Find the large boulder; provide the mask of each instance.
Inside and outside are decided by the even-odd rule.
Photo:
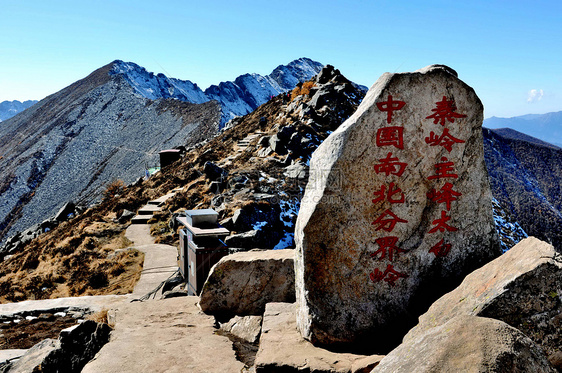
[[[270,302],[294,302],[295,297],[294,288],[294,250],[284,249],[286,250],[273,250],[240,252],[223,257],[212,269],[201,291],[199,305],[203,312],[214,315],[221,319],[227,320],[234,315],[262,315],[266,304]]]
[[[336,353],[315,346],[301,336],[297,330],[295,317],[296,305],[285,303],[268,303],[263,319],[262,333],[260,339],[259,349],[255,361],[256,373],[296,372],[339,373],[366,373],[372,370],[384,356],[366,356],[348,353]]]
[[[479,373],[490,372],[505,373],[514,372],[555,373],[556,371],[549,363],[540,347],[518,330],[501,321],[485,318],[470,316],[457,316],[441,326],[430,330],[402,344],[382,359],[371,373],[408,373],[412,372],[421,373],[429,372],[452,373],[462,372],[469,373]]]
[[[299,329],[304,337],[317,344],[346,348],[359,348],[374,352],[386,352],[398,345],[401,339],[433,301],[460,283],[464,276],[501,254],[492,214],[491,195],[484,159],[482,132],[483,106],[473,89],[457,78],[456,72],[446,66],[434,65],[412,73],[384,74],[369,91],[356,112],[322,143],[312,156],[309,179],[296,224],[295,237],[297,252],[295,262]],[[372,335],[386,335],[374,340]]]
[[[438,299],[419,320],[419,324],[406,335],[404,340],[409,341],[459,315],[472,315],[498,319],[520,330],[542,347],[553,364],[562,369],[558,356],[560,352],[562,340],[562,257],[552,246],[533,237],[529,237],[519,243],[503,255],[467,276],[458,288]]]

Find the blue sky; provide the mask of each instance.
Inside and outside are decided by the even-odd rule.
[[[461,79],[474,88],[485,105],[485,117],[496,116],[508,117],[531,113],[543,113],[562,110],[562,1],[393,1],[389,0],[301,1],[165,1],[16,1],[0,0],[0,101],[11,100],[41,99],[88,75],[92,71],[116,59],[135,62],[151,71],[194,82],[204,88],[247,72],[270,73],[276,66],[300,57],[307,57],[336,67],[351,80],[370,87],[382,73],[412,71],[433,63],[446,64],[457,71]]]

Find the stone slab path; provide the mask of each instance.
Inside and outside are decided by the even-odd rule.
[[[143,269],[140,279],[136,285],[132,295],[135,299],[147,294],[156,288],[164,281],[176,272],[178,268],[177,257],[177,248],[173,246],[160,244],[155,244],[153,238],[150,234],[150,225],[130,225],[126,231],[125,236],[134,243],[134,247],[145,254]]]
[[[200,373],[225,372],[243,372],[244,364],[236,360],[232,344],[228,338],[215,334],[214,317],[203,314],[197,307],[198,297],[182,297],[162,300],[129,303],[120,307],[116,313],[116,324],[109,343],[104,346],[92,361],[83,368],[82,373],[130,373],[149,372],[154,373],[165,372],[169,373],[182,372]]]

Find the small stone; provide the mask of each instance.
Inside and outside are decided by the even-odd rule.
[[[246,316],[244,317],[236,316],[225,323],[221,323],[221,329],[238,337],[250,343],[256,343],[258,342],[261,331],[262,316]]]

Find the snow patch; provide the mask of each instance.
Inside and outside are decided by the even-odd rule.
[[[294,233],[292,233],[286,232],[284,236],[279,242],[273,249],[274,250],[279,250],[294,247]]]

